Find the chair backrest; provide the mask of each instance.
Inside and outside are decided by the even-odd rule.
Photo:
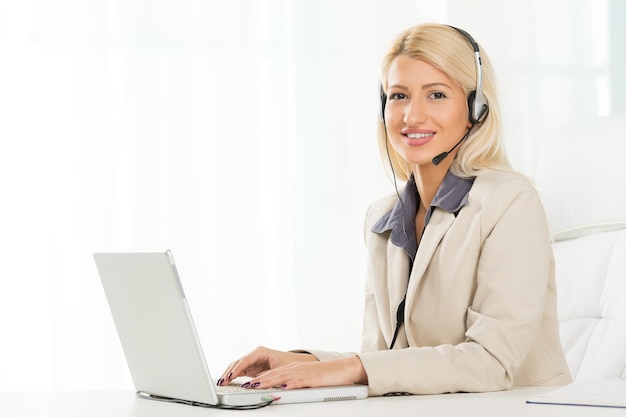
[[[626,364],[626,159],[626,114],[617,115],[574,123],[554,132],[545,142],[535,179],[543,200],[554,241],[559,317],[562,342],[571,372],[575,379],[592,379],[618,376]]]

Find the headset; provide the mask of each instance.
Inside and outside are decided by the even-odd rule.
[[[466,38],[473,48],[476,67],[476,89],[470,92],[468,96],[468,118],[471,124],[474,125],[480,123],[487,113],[489,108],[487,100],[483,93],[482,88],[483,83],[482,74],[482,63],[479,46],[468,32],[453,26],[448,26],[455,30]],[[382,83],[379,83],[380,105],[380,119],[384,122],[384,114],[387,100],[387,96],[383,89]]]

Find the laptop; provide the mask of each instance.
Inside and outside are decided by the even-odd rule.
[[[94,258],[136,391],[140,398],[156,399],[205,406],[228,408],[260,406],[274,402],[278,404],[361,399],[367,397],[368,390],[366,385],[356,385],[286,390],[277,389],[263,390],[217,386],[211,376],[205,360],[171,251],[155,252],[124,252],[94,253]]]

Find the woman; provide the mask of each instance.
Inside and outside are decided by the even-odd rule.
[[[499,112],[495,90],[495,81],[489,60],[468,33],[445,25],[423,24],[407,30],[397,38],[383,62],[381,81],[381,117],[378,134],[382,154],[389,162],[394,177],[407,182],[402,192],[373,204],[368,211],[365,228],[368,251],[368,268],[362,350],[359,354],[316,351],[281,352],[261,347],[231,364],[218,383],[223,384],[243,374],[254,378],[246,385],[251,388],[279,386],[285,389],[358,383],[368,384],[370,395],[404,392],[415,394],[492,391],[527,385],[563,385],[571,380],[559,339],[553,258],[544,211],[536,191],[526,178],[511,169],[501,145]]]

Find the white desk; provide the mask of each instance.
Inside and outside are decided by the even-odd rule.
[[[502,392],[474,394],[454,394],[404,397],[380,397],[361,400],[326,403],[272,405],[262,409],[247,411],[217,410],[139,399],[130,391],[41,392],[29,393],[0,393],[0,416],[5,417],[176,417],[201,416],[295,416],[304,417],[308,416],[341,417],[353,416],[364,417],[370,416],[381,417],[411,415],[429,416],[498,417],[528,417],[626,416],[626,409],[530,404],[524,402],[530,396],[547,391],[549,387],[516,389]]]

